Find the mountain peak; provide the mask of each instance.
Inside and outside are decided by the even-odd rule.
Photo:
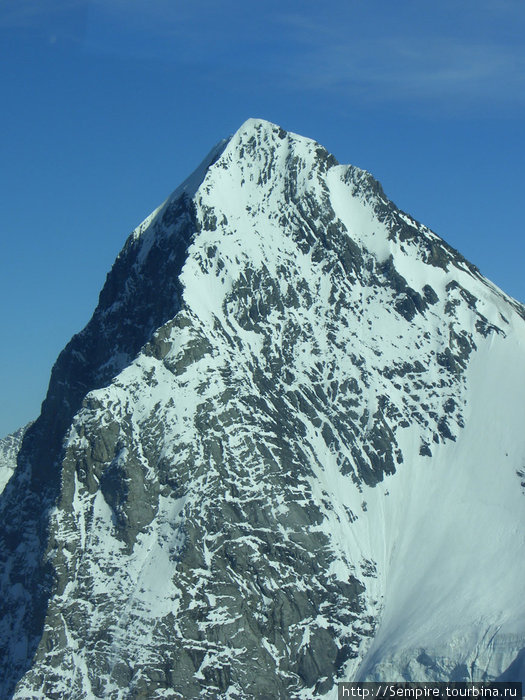
[[[268,120],[261,118],[252,118],[247,119],[239,128],[235,133],[234,136],[241,135],[249,135],[255,132],[265,132],[270,134],[277,133],[287,133],[278,125]]]

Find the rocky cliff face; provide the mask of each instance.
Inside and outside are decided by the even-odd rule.
[[[1,498],[1,630],[3,696],[63,698],[329,698],[336,679],[477,679],[509,676],[519,681],[525,645],[523,468],[525,464],[525,418],[524,311],[437,236],[395,207],[368,172],[340,164],[318,144],[263,121],[250,120],[228,141],[220,144],[189,179],[131,235],[110,272],[92,320],[58,357],[41,417],[28,431],[18,456],[18,467]]]

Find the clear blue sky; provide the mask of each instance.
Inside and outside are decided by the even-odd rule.
[[[219,139],[235,131],[247,117],[262,117],[321,142],[341,161],[371,170],[397,205],[439,233],[509,294],[525,302],[523,202],[525,186],[525,0],[397,0],[268,0],[257,3],[220,0],[2,0],[0,7],[1,108],[0,115],[1,241],[0,293],[2,314],[0,436],[37,417],[53,362],[64,344],[88,321],[109,268],[131,230],[176,187]]]

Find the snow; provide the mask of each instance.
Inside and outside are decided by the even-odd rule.
[[[345,548],[350,559],[357,561],[357,553],[378,563],[379,578],[370,590],[370,597],[381,599],[380,623],[367,655],[353,672],[358,680],[404,680],[400,671],[407,659],[416,659],[423,649],[434,658],[451,656],[471,669],[497,676],[512,662],[518,649],[525,645],[525,598],[522,594],[525,577],[525,531],[516,515],[523,512],[523,499],[516,473],[525,462],[525,446],[515,436],[522,435],[525,422],[525,369],[522,361],[524,333],[523,324],[518,322],[510,339],[493,334],[480,345],[467,369],[468,392],[464,433],[458,441],[433,446],[433,460],[419,456],[412,429],[405,429],[399,439],[403,453],[412,456],[377,488],[365,487],[362,494],[347,486],[333,464],[328,464],[318,480],[337,505],[359,512],[361,499],[368,507],[349,528],[340,529],[340,547],[346,535],[352,535]],[[338,529],[333,519],[329,527],[333,538]]]

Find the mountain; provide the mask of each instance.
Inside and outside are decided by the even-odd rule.
[[[194,174],[131,234],[109,273],[91,322],[62,351],[53,369],[41,416],[25,433],[15,471],[1,496],[0,695],[7,698],[334,698],[336,680],[525,680],[525,361],[525,309],[484,278],[479,271],[433,232],[396,208],[370,173],[339,162],[316,142],[261,120],[249,120],[228,140],[217,145]]]
[[[5,437],[0,439],[0,495],[9,480],[16,467],[16,462],[19,449],[24,435],[30,423]]]

